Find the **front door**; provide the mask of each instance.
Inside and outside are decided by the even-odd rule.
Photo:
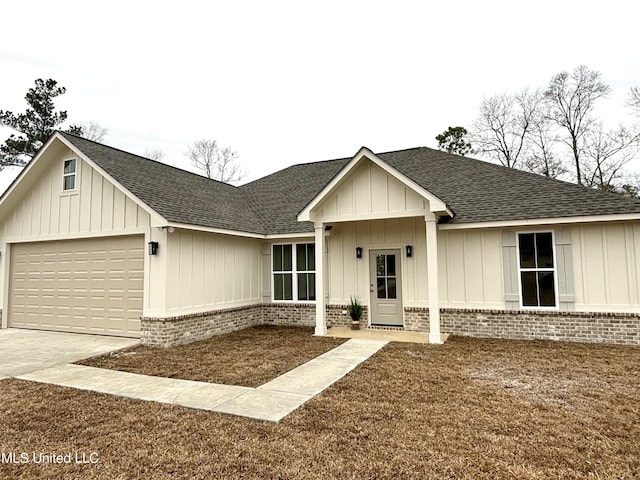
[[[401,255],[399,250],[370,250],[370,277],[371,281],[370,288],[370,319],[372,325],[387,326],[403,326],[400,261]]]

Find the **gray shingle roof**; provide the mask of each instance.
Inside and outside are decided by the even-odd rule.
[[[613,193],[604,192],[530,173],[512,169],[482,161],[450,154],[438,150],[423,147],[407,150],[378,154],[380,158],[445,202],[454,213],[454,217],[445,222],[457,224],[481,222],[520,220],[630,213],[640,213],[640,200]]]
[[[61,134],[89,158],[142,201],[170,222],[181,223],[261,234],[265,231],[258,218],[249,206],[242,192],[236,187],[200,176],[189,172],[66,133]]]
[[[261,220],[269,233],[277,233],[281,234],[313,231],[312,223],[296,221],[298,214],[331,180],[351,159],[342,159],[295,165],[240,187],[246,194],[251,207]]]
[[[136,196],[169,221],[174,222],[263,234],[285,234],[313,231],[310,223],[297,221],[297,215],[349,162],[350,158],[294,165],[240,187],[228,185],[157,162],[65,133],[64,137]],[[640,200],[595,190],[521,171],[424,147],[378,154],[379,158],[445,202],[454,214],[453,218],[442,219],[441,223],[454,224],[632,213],[640,213]]]

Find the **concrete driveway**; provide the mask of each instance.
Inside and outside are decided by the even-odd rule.
[[[129,347],[138,344],[140,340],[136,339],[95,335],[52,332],[10,328],[8,329],[0,329],[0,379],[24,374],[58,365],[62,365],[90,357]]]

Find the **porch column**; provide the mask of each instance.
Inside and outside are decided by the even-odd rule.
[[[316,299],[316,318],[315,335],[320,336],[326,335],[327,331],[325,315],[324,274],[324,268],[325,262],[324,255],[325,249],[324,224],[321,222],[314,224],[315,232],[315,255]]]
[[[440,328],[440,314],[438,284],[438,258],[436,216],[432,214],[425,216],[426,228],[427,264],[429,309],[429,343],[442,344]]]

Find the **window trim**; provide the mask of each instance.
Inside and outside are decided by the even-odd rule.
[[[315,242],[304,241],[302,242],[278,242],[270,244],[270,266],[271,300],[272,303],[292,304],[315,304],[317,300],[298,300],[298,273],[311,273],[316,274],[316,270],[297,270],[297,245],[302,244],[306,245],[311,244],[315,246]],[[292,300],[275,300],[275,282],[274,275],[277,273],[289,273],[289,271],[278,272],[273,270],[273,254],[275,246],[281,246],[284,245],[291,245],[292,249],[292,268],[291,272],[292,276]],[[317,264],[317,250],[314,246],[314,251],[316,266]],[[317,283],[316,285],[316,299],[317,297]]]
[[[551,311],[559,311],[558,271],[557,266],[557,257],[555,235],[555,230],[524,230],[522,231],[516,231],[516,262],[518,282],[519,306],[520,310]],[[550,233],[552,246],[553,260],[553,268],[522,268],[520,265],[520,234],[543,234]],[[524,272],[552,272],[554,280],[554,296],[555,306],[523,306],[522,278],[521,273]]]
[[[62,195],[74,194],[78,192],[79,165],[80,163],[77,157],[71,157],[63,159],[62,164],[62,180],[61,185]],[[72,160],[76,161],[75,162],[75,172],[66,174],[64,171],[65,163]],[[74,188],[70,189],[65,189],[65,179],[72,176],[74,177]]]

